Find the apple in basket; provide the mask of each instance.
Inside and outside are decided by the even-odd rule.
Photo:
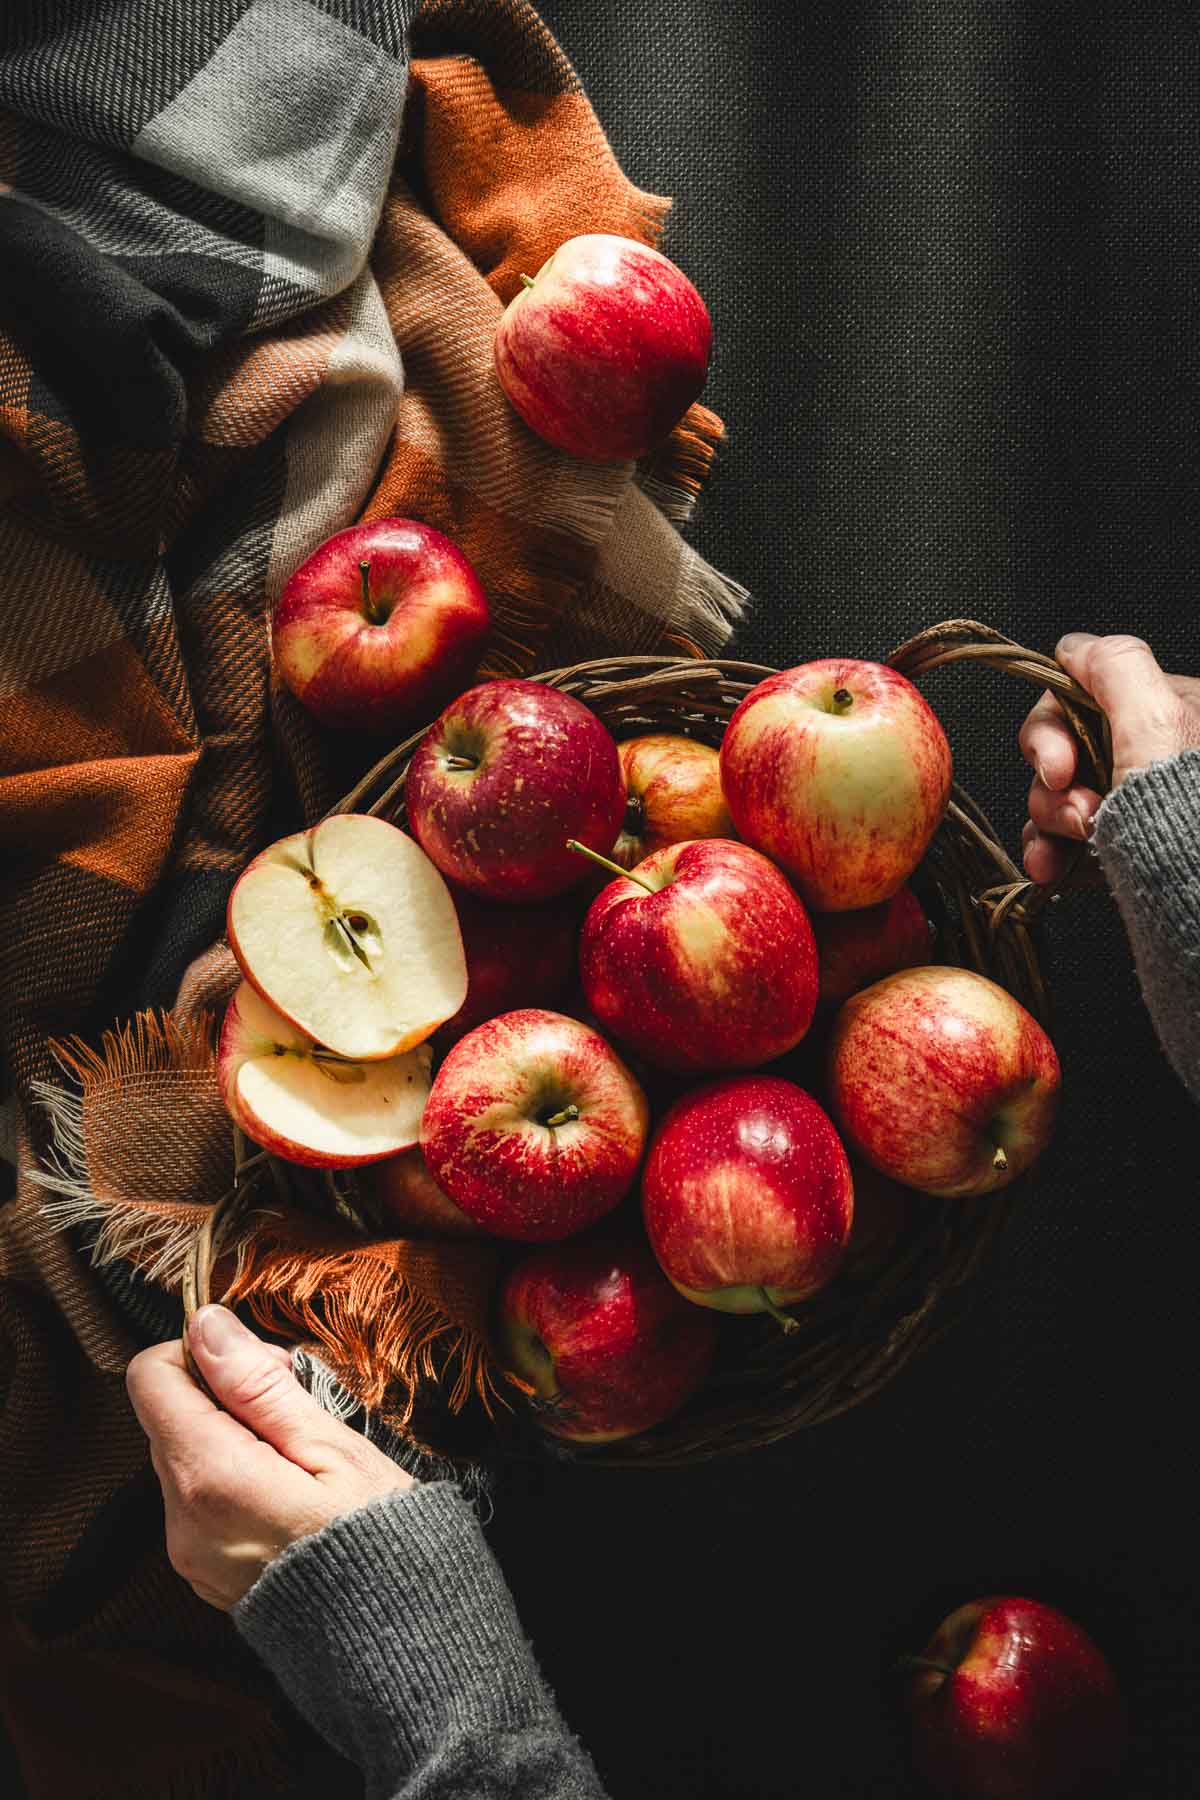
[[[615,743],[598,718],[575,698],[533,680],[496,680],[474,687],[454,700],[434,723],[412,757],[406,782],[406,803],[412,832],[444,875],[479,896],[509,903],[527,903],[559,895],[582,880],[585,865],[565,847],[571,837],[598,851],[608,851],[620,828],[626,797]]]
[[[634,1182],[645,1144],[649,1111],[641,1087],[605,1040],[582,1022],[545,1009],[521,1009],[485,1022],[458,1042],[440,1067],[422,1117],[421,1144],[432,1177],[460,1208],[496,1236],[535,1242],[563,1239],[595,1222],[619,1203]]]
[[[927,966],[897,972],[850,998],[834,1018],[828,1054],[828,1093],[832,1111],[849,1145],[886,1176],[924,1192],[946,1197],[983,1194],[1013,1181],[1029,1168],[1051,1138],[1060,1084],[1059,1060],[1044,1029],[1009,992],[979,974],[957,967]]]
[[[412,520],[388,518],[342,530],[323,543],[291,576],[275,603],[272,627],[273,657],[282,678],[299,700],[326,725],[385,732],[422,722],[475,672],[490,628],[487,599],[472,566],[451,541],[433,527]]]
[[[951,787],[952,755],[941,724],[917,689],[898,672],[876,663],[836,659],[813,662],[766,678],[743,699],[730,720],[721,747],[721,783],[739,834],[786,869],[807,904],[815,910],[837,912],[873,906],[893,896],[920,861],[945,811]]]
[[[509,1369],[531,1387],[544,1431],[577,1442],[605,1443],[650,1429],[676,1411],[703,1383],[712,1362],[716,1338],[715,1320],[681,1298],[667,1280],[644,1242],[603,1235],[537,1250],[512,1269],[502,1291],[498,1307],[500,1351]]]
[[[494,340],[495,369],[508,400],[529,428],[555,447],[581,459],[604,463],[639,458],[664,440],[702,390],[707,373],[713,331],[706,306],[690,280],[660,252],[633,240],[596,232],[567,240],[524,285],[503,313]]]
[[[991,1596],[960,1607],[945,1619],[919,1657],[904,1658],[915,1761],[924,1780],[948,1800],[1097,1800],[1108,1792],[1123,1760],[1127,1741],[1127,1714],[1114,1672],[1091,1638],[1066,1615],[1038,1601],[1014,1596]]]
[[[344,1168],[388,1158],[417,1142],[423,1109],[430,1089],[432,1054],[427,1044],[386,1060],[351,1062],[334,1055],[300,1032],[243,980],[229,1003],[220,1035],[217,1058],[217,1079],[222,1098],[235,1123],[257,1144],[283,1158],[316,1167]]]
[[[311,829],[272,844],[250,863],[231,891],[227,915],[228,941],[244,976],[298,1030],[338,1056],[357,1061],[393,1057],[422,1043],[462,1005],[467,993],[467,969],[455,907],[443,878],[416,842],[389,823],[364,814],[331,816]]]
[[[779,1077],[754,1075],[726,1078],[687,1093],[668,1111],[652,1141],[642,1185],[644,1218],[649,1242],[666,1275],[686,1298],[717,1310],[736,1313],[769,1312],[790,1330],[796,1325],[781,1309],[815,1295],[836,1274],[849,1238],[853,1214],[852,1178],[846,1153],[828,1116],[806,1091]]]
[[[849,912],[813,913],[811,921],[817,945],[819,965],[819,1007],[831,1012],[853,993],[898,970],[929,963],[933,933],[917,897],[908,886],[903,886],[888,900],[868,908]]]
[[[365,1169],[359,1179],[366,1199],[382,1217],[386,1228],[405,1236],[428,1237],[464,1237],[480,1235],[482,1229],[449,1198],[431,1176],[418,1142],[411,1147]]]
[[[607,885],[594,900],[585,920],[580,945],[581,979],[587,1003],[600,1026],[653,1066],[676,1071],[753,1067],[787,1052],[801,1040],[812,1021],[817,991],[817,963],[812,931],[804,908],[782,874],[756,850],[730,840],[707,839],[661,849]]]
[[[552,1006],[561,1000],[574,972],[578,921],[568,904],[557,902],[524,907],[489,904],[464,891],[451,888],[459,921],[468,969],[468,994],[460,1010],[434,1033],[434,1048],[442,1054],[483,1020],[522,1006]]]
[[[712,747],[681,735],[656,733],[624,741],[617,746],[626,788],[626,806],[621,832],[610,852],[611,859],[625,869],[632,868],[650,854],[669,845],[704,838],[732,838],[733,824],[720,786],[719,755]]]

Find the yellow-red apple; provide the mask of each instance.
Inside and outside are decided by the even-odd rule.
[[[721,748],[721,783],[739,835],[777,861],[789,874],[808,905],[822,912],[846,911],[876,905],[896,892],[920,861],[947,807],[952,775],[951,751],[939,721],[917,689],[894,669],[868,662],[829,658],[769,676],[743,699],[730,721]]]
[[[850,998],[835,1017],[830,1039],[828,1093],[833,1112],[849,1146],[887,1176],[928,1193],[949,1197],[983,1194],[1008,1184],[1030,1167],[1052,1136],[1061,1077],[1057,1055],[1044,1029],[1010,993],[979,974],[958,967],[929,966],[899,971]]]

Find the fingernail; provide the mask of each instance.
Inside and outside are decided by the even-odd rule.
[[[1039,759],[1035,758],[1035,770],[1038,780],[1044,787],[1049,788],[1050,785],[1044,768]]]
[[[1088,823],[1079,807],[1073,804],[1064,807],[1060,816],[1070,835],[1082,839],[1086,838],[1089,834]]]
[[[215,1358],[227,1355],[244,1346],[246,1340],[250,1335],[231,1310],[216,1304],[202,1307],[194,1316],[189,1332],[197,1335],[204,1349]]]
[[[1069,655],[1079,650],[1088,642],[1092,640],[1095,634],[1086,632],[1072,632],[1064,635],[1059,641],[1056,652],[1056,657],[1065,654]]]

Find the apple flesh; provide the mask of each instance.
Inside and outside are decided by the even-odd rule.
[[[334,1053],[355,1062],[395,1056],[423,1042],[462,1005],[467,993],[467,970],[457,918],[446,882],[417,843],[389,823],[364,814],[333,815],[308,831],[278,841],[253,860],[233,888],[226,913],[229,944],[246,980],[295,1027]]]
[[[718,752],[708,745],[674,734],[651,734],[619,743],[618,752],[626,789],[626,806],[621,832],[609,854],[622,868],[631,869],[653,852],[673,844],[707,838],[732,838],[733,822],[721,790]]]
[[[615,743],[598,718],[574,698],[533,680],[497,680],[472,688],[449,705],[414,752],[406,781],[406,803],[412,832],[444,875],[480,897],[521,904],[552,898],[579,883],[585,865],[565,847],[572,838],[599,852],[608,851],[620,828],[626,797]]]
[[[857,911],[811,915],[819,962],[819,1006],[824,1010],[833,1011],[857,991],[902,968],[929,964],[932,941],[931,926],[910,887],[903,885],[891,899]]]
[[[854,1218],[852,1180],[847,1155],[828,1116],[807,1092],[776,1076],[740,1076],[718,1081],[687,1094],[669,1110],[652,1142],[643,1179],[643,1213],[649,1242],[667,1277],[685,1297],[701,1305],[732,1313],[769,1312],[789,1328],[793,1323],[779,1310],[816,1294],[838,1272]]]
[[[661,253],[634,240],[596,232],[572,238],[558,248],[508,305],[497,328],[493,349],[497,374],[508,400],[528,427],[552,446],[584,460],[609,463],[639,458],[665,439],[703,389],[711,350],[711,323],[704,302],[688,278]]]
[[[788,872],[806,903],[817,911],[838,912],[878,905],[899,889],[922,858],[944,814],[951,788],[952,764],[948,741],[935,715],[915,687],[895,670],[869,662],[834,659],[810,663],[766,678],[743,699],[729,723],[721,748],[721,782],[739,835],[777,861]]]
[[[327,725],[386,733],[425,719],[474,674],[491,628],[487,598],[470,563],[448,538],[434,528],[412,520],[388,518],[340,531],[320,546],[290,577],[274,606],[272,638],[275,663],[286,685],[317,718]]]
[[[1094,1800],[1109,1790],[1123,1760],[1127,1738],[1126,1712],[1113,1670],[1089,1636],[1064,1614],[1035,1600],[1004,1596],[980,1599],[957,1609],[940,1625],[920,1657],[909,1659],[908,1699],[916,1761],[923,1778],[947,1800]]]
[[[1058,1058],[1044,1030],[1010,993],[979,974],[955,967],[929,966],[897,972],[850,998],[836,1015],[830,1037],[828,1091],[831,1108],[849,1146],[885,1175],[908,1186],[943,1197],[985,1194],[1015,1180],[1031,1166],[1052,1136],[1061,1079]]]
[[[716,1340],[715,1320],[683,1300],[666,1280],[645,1243],[594,1238],[544,1249],[523,1260],[508,1277],[498,1306],[502,1356],[510,1370],[532,1391],[542,1428],[555,1436],[581,1443],[606,1443],[646,1431],[673,1414],[701,1386],[711,1366]]]
[[[455,1203],[486,1230],[498,1236],[533,1242],[563,1239],[595,1222],[619,1203],[633,1183],[645,1145],[649,1111],[641,1087],[604,1039],[577,1020],[543,1009],[521,1009],[486,1022],[464,1037],[449,1053],[437,1074],[422,1120],[421,1144],[430,1173]]]
[[[463,891],[451,890],[462,934],[468,973],[467,997],[458,1012],[434,1033],[434,1047],[441,1055],[484,1020],[521,1007],[553,1007],[564,996],[575,967],[577,921],[562,903],[510,908],[481,901]]]
[[[315,1167],[346,1168],[390,1157],[418,1141],[421,1117],[431,1085],[431,1052],[427,1045],[383,1061],[349,1062],[331,1054],[295,1028],[243,980],[228,1004],[218,1044],[217,1079],[222,1098],[235,1123],[257,1144],[283,1159]]]
[[[366,1195],[389,1225],[405,1236],[430,1237],[473,1237],[481,1235],[478,1224],[453,1203],[430,1175],[419,1145],[414,1141],[412,1147],[372,1166],[360,1178]]]
[[[585,920],[580,945],[581,979],[587,1003],[602,1028],[649,1063],[669,1071],[701,1071],[753,1067],[788,1052],[802,1039],[812,1020],[817,995],[817,953],[806,911],[783,876],[759,852],[729,840],[711,839],[669,846],[644,860],[629,875],[612,881],[594,900]]]

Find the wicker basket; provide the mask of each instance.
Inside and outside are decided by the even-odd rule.
[[[642,1437],[599,1448],[577,1449],[548,1441],[552,1453],[609,1465],[672,1466],[763,1446],[853,1407],[880,1389],[954,1318],[954,1295],[974,1272],[1010,1216],[1011,1188],[975,1201],[913,1195],[906,1223],[886,1265],[867,1281],[844,1276],[794,1313],[800,1329],[785,1335],[770,1318],[737,1319],[724,1328],[718,1363],[706,1387],[678,1414]],[[1010,990],[1046,1025],[1048,1000],[1030,931],[1039,911],[1063,887],[1088,879],[1086,852],[1058,889],[1038,889],[1024,879],[981,809],[956,785],[946,817],[914,881],[936,926],[938,959],[978,969]],[[668,729],[717,745],[738,702],[772,669],[739,662],[683,662],[661,657],[631,657],[596,661],[535,676],[589,705],[618,739]],[[1052,659],[1027,650],[974,621],[952,621],[929,628],[893,652],[888,661],[913,680],[951,662],[981,663],[1055,692],[1078,739],[1089,780],[1103,792],[1109,783],[1110,753],[1102,714]],[[368,812],[405,825],[405,775],[420,732],[384,756],[334,810]],[[236,1239],[239,1220],[256,1182],[241,1182],[238,1195],[216,1212],[194,1253],[184,1289],[187,1312],[207,1298],[216,1255]],[[311,1206],[311,1178],[260,1153],[241,1163],[246,1173],[269,1174],[283,1197],[302,1183]],[[354,1216],[353,1186],[336,1179],[328,1184],[326,1203]]]

